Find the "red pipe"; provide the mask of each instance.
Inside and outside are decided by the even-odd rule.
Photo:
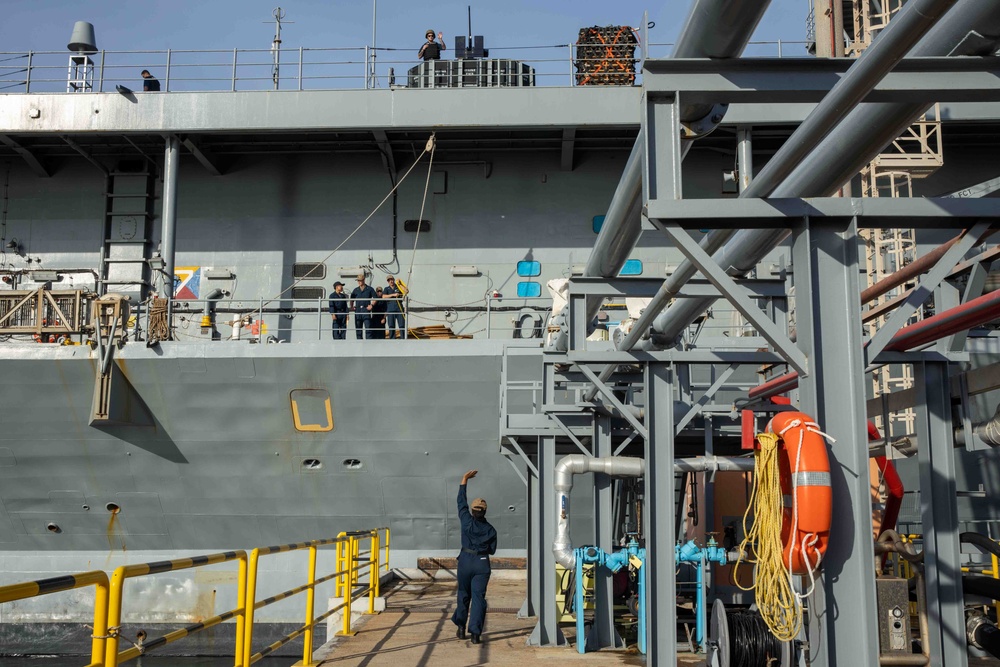
[[[902,351],[926,344],[985,323],[1000,317],[1000,288],[982,296],[914,324],[901,328],[885,348],[892,351]]]
[[[1000,288],[982,296],[916,323],[902,328],[895,334],[885,349],[891,351],[903,351],[926,344],[985,323],[1000,317]],[[773,378],[751,389],[747,395],[752,399],[765,399],[798,387],[798,374],[794,371]]]
[[[903,499],[905,489],[893,463],[884,456],[876,456],[875,461],[886,488],[887,498],[879,532],[879,536],[887,530],[894,530]],[[882,439],[874,423],[868,420],[868,431],[869,441],[874,441]]]

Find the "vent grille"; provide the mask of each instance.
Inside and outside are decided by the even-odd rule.
[[[325,264],[313,262],[298,262],[293,265],[293,278],[296,279],[320,280],[326,278],[327,268]]]
[[[293,287],[291,293],[293,299],[320,299],[325,297],[325,289],[322,287],[313,287]]]

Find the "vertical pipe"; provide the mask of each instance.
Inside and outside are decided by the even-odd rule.
[[[301,91],[303,90],[303,61],[304,49],[300,45],[299,49],[298,68],[298,90]]]
[[[371,65],[370,72],[371,88],[376,88],[376,64],[377,30],[377,0],[373,0],[372,36],[372,42]]]
[[[309,552],[307,576],[307,583],[309,587],[306,592],[305,626],[302,662],[303,666],[313,665],[313,654],[314,632],[313,622],[315,607],[315,586],[317,559],[317,547],[314,545],[309,547]]]
[[[26,72],[25,89],[25,93],[30,93],[30,88],[32,68],[33,52],[29,50],[28,56]]]
[[[486,338],[489,339],[491,338],[491,316],[492,294],[488,294],[486,302],[486,315],[487,319],[486,326]]]
[[[569,83],[570,87],[575,86],[574,63],[573,44],[567,45],[569,58],[568,60],[569,64],[569,73],[570,81]]]
[[[101,52],[101,57],[100,70],[98,91],[103,92],[104,75],[105,67],[105,59],[106,51],[102,49]]]
[[[574,612],[576,628],[576,640],[578,653],[585,654],[587,641],[586,641],[584,625],[584,571],[582,554],[578,552],[575,559],[574,596]]]
[[[174,290],[177,205],[177,197],[179,166],[180,159],[179,140],[175,135],[167,135],[164,162],[162,194],[161,228],[161,243],[163,256],[165,276],[164,287],[164,297],[168,299],[167,315],[168,331],[172,321],[172,302]]]
[[[234,47],[233,52],[232,77],[231,84],[231,88],[232,92],[236,92],[237,88],[237,83],[236,85],[237,77],[238,49],[235,48]]]
[[[252,647],[256,598],[256,588],[260,551],[255,548],[250,555],[246,584],[246,597],[245,628],[243,644],[243,655],[248,664],[252,653]]]
[[[171,50],[167,48],[166,55],[166,69],[164,83],[164,92],[169,92],[170,88],[170,78],[171,56]]]
[[[244,647],[246,628],[246,620],[247,606],[246,602],[248,567],[248,557],[244,551],[238,561],[237,608],[241,611],[236,617],[236,641],[234,653],[234,667],[244,667]]]
[[[738,189],[741,194],[749,187],[754,175],[753,171],[754,169],[752,149],[752,131],[750,127],[742,125],[737,127],[738,150],[737,155],[738,185]]]
[[[109,604],[107,617],[108,621],[107,628],[118,628],[121,624],[121,620],[123,589],[125,578],[125,566],[119,566],[114,572],[110,581]],[[118,635],[115,633],[108,637],[106,642],[104,663],[105,667],[116,667],[118,663]]]
[[[97,665],[103,665],[105,658],[107,627],[109,596],[109,582],[105,578],[95,584],[95,606],[93,626],[93,635],[91,651],[91,663]],[[997,559],[994,555],[994,564]]]
[[[696,565],[697,569],[696,576],[696,642],[701,652],[705,652],[705,643],[706,613],[705,594],[704,575],[706,567],[705,551],[703,547],[699,561]]]
[[[370,48],[366,45],[364,48],[364,64],[365,70],[364,87],[366,90],[369,89],[369,79],[368,74],[369,70],[369,66]]]

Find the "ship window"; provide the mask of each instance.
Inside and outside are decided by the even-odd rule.
[[[623,266],[619,274],[621,276],[630,276],[641,275],[643,271],[643,265],[641,260],[637,259],[628,259]]]
[[[404,232],[416,232],[418,220],[406,220],[404,223]],[[429,220],[420,220],[420,232],[429,232],[431,227]]]
[[[322,299],[325,295],[325,289],[322,287],[308,286],[310,287],[293,287],[291,291],[292,299]]]
[[[523,298],[530,298],[539,297],[541,294],[541,287],[539,283],[531,282],[519,282],[517,285],[517,296]]]
[[[603,226],[605,219],[605,215],[598,215],[593,217],[592,222],[592,229],[595,234],[598,234],[601,230]]]
[[[306,432],[328,432],[333,430],[334,426],[331,401],[329,393],[324,389],[297,389],[290,392],[290,400],[293,423],[296,430]]]
[[[326,278],[327,268],[325,264],[316,262],[298,262],[293,264],[293,279],[321,280]]]
[[[517,275],[521,277],[535,277],[540,275],[540,263],[537,261],[519,261],[517,264]]]

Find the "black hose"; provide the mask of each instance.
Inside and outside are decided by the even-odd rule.
[[[758,611],[738,610],[727,610],[726,617],[729,629],[730,645],[730,664],[734,667],[756,667],[781,663],[781,642],[771,633]]]
[[[977,595],[995,600],[1000,600],[1000,580],[995,579],[990,576],[967,574],[962,576],[963,590],[965,594]]]
[[[974,634],[974,639],[977,645],[995,657],[1000,658],[1000,630],[995,625],[988,623],[984,623],[979,625]]]
[[[960,534],[960,542],[976,545],[982,551],[995,555],[1000,558],[1000,544],[981,534],[973,532],[964,532]]]

